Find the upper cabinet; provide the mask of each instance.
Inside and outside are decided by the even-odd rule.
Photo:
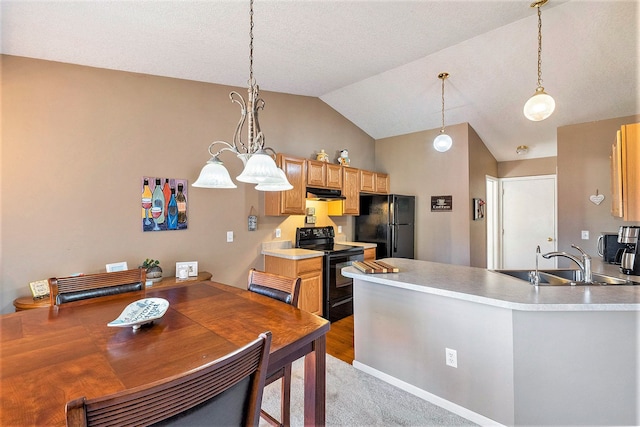
[[[341,165],[318,161],[311,160],[307,160],[307,186],[319,188],[342,189],[343,176],[342,174]]]
[[[343,187],[342,194],[347,198],[342,201],[343,211],[342,213],[348,215],[359,215],[360,177],[360,171],[361,170],[349,167],[343,167]]]
[[[389,194],[389,175],[387,174],[375,172],[364,170],[360,170],[360,191],[364,193],[385,194]]]
[[[359,215],[359,199],[360,193],[389,194],[389,175],[320,161],[304,159],[284,154],[277,154],[276,162],[283,170],[287,178],[294,188],[287,191],[265,192],[265,215],[270,216],[295,215],[304,215],[306,206],[306,187],[336,189],[341,190],[346,199],[328,202],[328,215]]]
[[[617,133],[617,138],[616,143],[612,145],[611,166],[612,215],[627,221],[640,221],[640,123],[623,125]]]
[[[281,167],[290,183],[295,188],[285,191],[265,192],[265,215],[269,216],[288,215],[305,215],[306,194],[307,160],[287,155],[277,154],[276,163]]]

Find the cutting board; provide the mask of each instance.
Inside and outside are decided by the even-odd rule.
[[[364,273],[370,274],[381,273],[393,273],[400,272],[398,268],[384,262],[380,261],[355,261],[351,264]]]

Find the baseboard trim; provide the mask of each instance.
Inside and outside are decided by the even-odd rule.
[[[443,408],[464,418],[470,421],[483,426],[504,426],[496,421],[474,412],[468,409],[417,387],[355,360],[351,363],[355,368],[382,380],[431,403]]]

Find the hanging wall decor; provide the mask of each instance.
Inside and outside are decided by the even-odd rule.
[[[480,220],[484,219],[485,215],[485,202],[481,199],[477,198],[473,198],[473,220]]]
[[[453,207],[452,202],[452,195],[445,195],[441,196],[431,196],[431,212],[451,212]]]
[[[142,228],[144,232],[151,231],[180,230],[186,229],[188,224],[187,219],[187,180],[183,179],[148,177],[142,177],[142,194],[141,198],[142,212]]]

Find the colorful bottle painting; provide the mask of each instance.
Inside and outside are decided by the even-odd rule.
[[[168,205],[170,200],[171,194],[171,190],[169,182],[169,179],[165,179],[165,182],[162,189],[165,201],[165,207],[164,209],[165,213],[168,212]]]
[[[149,187],[149,181],[146,177],[143,182],[143,191],[141,196],[142,198],[142,218],[145,218],[144,225],[151,225],[150,216],[150,210],[152,206],[152,193]]]
[[[178,191],[176,196],[176,200],[178,209],[178,224],[182,225],[186,225],[187,221],[187,216],[186,212],[187,208],[187,203],[186,198],[183,192],[183,184],[179,183],[177,187]]]
[[[178,205],[176,199],[175,193],[175,189],[171,187],[170,192],[170,198],[168,203],[167,214],[167,228],[171,230],[176,230],[178,227]]]
[[[153,191],[152,202],[152,213],[156,226],[165,222],[165,202],[164,195],[162,191],[161,182],[161,178],[155,178],[155,187]],[[157,212],[159,207],[159,213]],[[158,227],[154,227],[154,231],[155,229]]]

